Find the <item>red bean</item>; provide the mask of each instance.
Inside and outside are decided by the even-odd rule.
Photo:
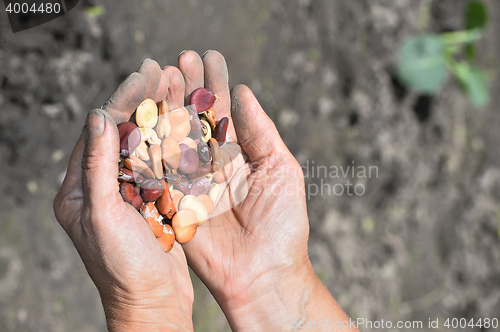
[[[153,202],[155,201],[162,195],[163,191],[162,187],[160,183],[160,182],[155,179],[151,179],[144,181],[141,185],[140,191],[140,195],[146,203],[147,202]]]
[[[134,172],[124,167],[120,167],[119,169],[118,180],[120,182],[127,182],[131,183],[135,182],[135,177]]]
[[[201,138],[202,136],[201,122],[197,113],[190,107],[185,107],[188,109],[190,116],[190,123],[191,129],[189,134],[189,138],[190,137],[194,139]]]
[[[226,134],[228,126],[229,121],[227,117],[223,117],[218,123],[216,127],[216,131],[215,132],[214,137],[221,146],[225,141],[226,139]]]
[[[190,187],[189,194],[192,195],[196,196],[204,194],[207,194],[210,189],[211,185],[211,179],[210,179],[206,177],[202,177],[193,181],[190,183]]]
[[[197,170],[191,174],[188,175],[189,180],[194,180],[203,177],[211,172],[211,164],[209,163],[207,164],[206,164],[199,166]]]
[[[189,183],[184,177],[180,177],[180,179],[179,184],[174,185],[176,188],[184,194],[188,194],[190,189],[190,187]]]
[[[199,161],[198,153],[193,149],[185,144],[180,144],[181,152],[181,156],[179,164],[179,169],[182,173],[186,174],[190,174],[196,171],[198,167]]]
[[[170,185],[176,185],[180,184],[181,179],[180,181],[181,176],[179,174],[171,173],[165,173],[164,176],[164,180]]]
[[[195,109],[198,113],[202,113],[206,111],[212,107],[216,100],[216,96],[214,92],[210,90],[203,88],[199,88],[194,91],[193,92],[191,96],[191,105],[193,105]]]
[[[120,184],[120,193],[124,201],[130,204],[135,208],[138,210],[142,205],[143,204],[143,200],[139,194],[138,194],[133,185],[129,183],[124,182]]]
[[[134,123],[130,122],[122,122],[117,127],[119,132],[120,144],[120,155],[123,157],[127,157],[134,152],[134,151],[139,145],[141,141],[141,134],[138,128]]]

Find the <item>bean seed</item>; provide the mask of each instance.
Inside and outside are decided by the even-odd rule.
[[[139,129],[141,133],[141,138],[143,141],[147,141],[150,144],[160,145],[161,143],[161,141],[158,136],[156,132],[151,128],[141,128],[143,127],[139,128]]]
[[[161,142],[162,154],[162,160],[172,168],[175,169],[178,169],[181,156],[181,150],[177,141],[177,140],[172,137],[167,137]]]
[[[163,234],[159,237],[157,239],[164,252],[168,252],[173,248],[175,240],[175,235],[173,230],[171,226],[169,225],[163,225]]]
[[[175,210],[178,211],[178,208],[179,202],[184,196],[184,195],[181,191],[177,190],[172,190],[170,193],[175,205]]]
[[[147,202],[153,202],[157,200],[162,194],[163,192],[161,184],[155,179],[148,179],[150,180],[145,180],[141,185],[140,190],[140,194],[144,201]]]
[[[124,201],[130,204],[137,210],[142,206],[143,202],[143,201],[142,197],[138,194],[133,185],[129,183],[124,182],[120,184],[120,193]]]
[[[210,188],[212,180],[212,176],[210,175],[211,176],[207,176],[191,181],[190,184],[189,194],[192,195],[196,196],[202,194],[207,194]]]
[[[155,102],[151,99],[145,99],[137,108],[135,118],[136,122],[139,127],[149,128],[153,128],[156,126],[158,118],[158,108]]]
[[[118,180],[120,182],[126,182],[131,183],[135,182],[135,178],[134,173],[130,170],[124,167],[120,167],[119,169]]]
[[[187,108],[190,113],[190,122],[191,130],[188,136],[194,139],[200,138],[203,136],[201,126],[201,122],[200,122],[198,114],[192,110],[192,108],[188,106]]]
[[[197,195],[198,200],[202,202],[206,209],[208,214],[212,213],[212,212],[214,209],[214,201],[207,195],[203,195]]]
[[[141,160],[135,156],[131,155],[123,161],[124,166],[135,173],[140,173],[143,177],[147,179],[151,179],[155,177],[154,174],[150,168]]]
[[[210,162],[212,158],[212,154],[211,151],[208,146],[204,141],[200,141],[202,142],[198,143],[198,150],[197,148],[200,163],[203,164],[211,163]]]
[[[130,122],[123,122],[117,126],[119,134],[120,142],[120,155],[123,157],[127,157],[134,152],[135,149],[137,148],[141,141],[141,135],[139,130],[136,125]]]
[[[189,193],[190,187],[189,182],[183,177],[181,177],[180,180],[179,184],[174,186],[176,188],[182,192],[182,193],[187,194]]]
[[[149,148],[148,152],[152,163],[152,169],[156,178],[159,179],[163,179],[163,168],[161,160],[162,160],[162,154],[161,147],[158,145],[151,145]]]
[[[203,224],[213,210],[220,191],[218,183],[230,180],[233,170],[231,151],[237,155],[240,150],[232,147],[226,141],[229,119],[225,116],[216,124],[214,111],[212,107],[218,97],[210,90],[200,88],[191,94],[192,105],[175,109],[169,111],[169,102],[161,101],[156,104],[150,99],[146,99],[140,104],[135,113],[135,120],[139,128],[132,123],[121,125],[120,136],[120,149],[121,157],[118,178],[120,185],[120,192],[124,200],[131,203],[139,210],[157,238],[162,248],[167,252],[172,249],[175,238],[180,244],[189,241],[195,234],[198,226]]]
[[[193,180],[201,178],[210,173],[211,169],[211,165],[209,164],[205,164],[200,166],[199,166],[197,170],[193,173],[188,175],[188,179],[191,180]]]
[[[156,127],[156,131],[159,138],[162,138],[170,136],[171,132],[171,126],[169,118],[169,113],[167,113],[159,115],[158,119],[158,123]]]
[[[199,88],[192,92],[190,101],[193,106],[198,113],[202,113],[211,108],[215,102],[216,100],[216,96],[214,92],[210,90],[203,88]]]
[[[231,178],[233,170],[233,167],[231,157],[228,151],[223,148],[221,148],[221,155],[223,160],[224,166],[223,168],[217,171],[213,174],[213,178],[216,183],[221,183],[227,181]]]
[[[229,121],[227,117],[223,117],[219,122],[216,127],[215,134],[214,132],[214,137],[220,145],[223,145],[226,139],[226,135]]]
[[[181,108],[175,109],[169,112],[169,116],[171,127],[171,131],[170,136],[179,141],[188,136],[191,130],[190,120],[190,116],[188,110],[183,107]]]
[[[144,161],[146,161],[150,160],[150,157],[148,153],[148,148],[145,142],[146,141],[142,141],[136,149],[135,151],[135,155],[139,158]]]
[[[148,224],[150,228],[155,236],[157,238],[161,237],[163,233],[163,224],[158,223],[156,220],[150,217],[148,217],[144,219]]]
[[[187,137],[180,141],[179,140],[179,145],[181,144],[185,144],[187,145],[196,151],[198,150],[198,147],[195,141],[190,137]]]
[[[208,193],[208,196],[215,202],[216,202],[220,191],[219,185],[217,183],[213,183],[215,184],[212,184]]]
[[[157,102],[158,111],[158,115],[160,116],[169,112],[169,106],[167,101],[166,100],[162,100],[162,101]]]
[[[163,188],[163,192],[156,202],[156,206],[158,210],[161,214],[165,216],[169,219],[171,219],[176,211],[176,209],[174,201],[168,188],[169,187]]]
[[[196,214],[190,210],[182,210],[184,211],[179,211],[173,216],[172,221],[172,227],[174,231],[176,239],[180,244],[187,242],[193,238],[196,232],[198,226]]]
[[[181,175],[173,173],[165,173],[164,176],[165,181],[167,181],[169,185],[178,185],[180,182]]]
[[[212,108],[209,108],[204,114],[203,112],[203,117],[207,120],[211,127],[213,133],[215,131],[216,125],[215,120],[215,116],[214,112]]]
[[[212,130],[210,125],[207,121],[206,119],[201,119],[200,121],[202,133],[202,139],[204,142],[208,142],[208,141],[212,136]]]
[[[192,195],[186,195],[180,200],[179,205],[179,211],[186,210],[191,210],[196,214],[198,225],[199,226],[205,223],[208,218],[207,210],[205,206],[196,196]]]
[[[196,171],[198,167],[199,162],[199,158],[197,153],[196,151],[185,144],[180,144],[181,152],[181,156],[179,164],[179,169],[182,173],[186,174],[190,174]]]
[[[209,145],[211,149],[212,157],[212,171],[216,171],[222,168],[223,164],[220,150],[218,142],[213,138],[212,137],[209,141]]]
[[[148,202],[141,207],[140,212],[143,217],[153,232],[156,238],[160,237],[163,233],[163,227],[162,218],[153,202]]]

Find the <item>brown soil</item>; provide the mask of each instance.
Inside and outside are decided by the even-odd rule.
[[[310,256],[317,273],[350,317],[381,321],[424,321],[424,331],[429,318],[443,323],[448,318],[499,318],[500,307],[500,143],[499,82],[491,81],[492,103],[482,110],[474,109],[451,79],[435,98],[417,95],[401,86],[393,76],[397,45],[402,38],[418,32],[419,1],[401,0],[341,0],[211,1],[120,1],[120,5],[104,0],[105,14],[97,18],[89,16],[83,8],[93,3],[85,0],[64,17],[23,32],[12,34],[4,13],[0,17],[0,331],[105,331],[105,323],[98,295],[73,246],[53,216],[52,204],[87,111],[102,105],[114,88],[148,56],[164,65],[175,64],[179,51],[216,49],[225,54],[233,83],[249,84],[276,125],[293,154],[304,165],[349,167],[377,167],[379,176],[335,178],[329,174],[307,178],[311,229]],[[222,331],[228,329],[224,316],[202,283],[193,276],[196,294],[194,318],[196,331]],[[428,31],[449,31],[463,28],[462,13],[467,0],[436,0],[432,6]],[[481,66],[499,72],[500,3],[488,0],[491,22],[480,48]],[[365,185],[363,196],[336,195],[325,190],[347,182]],[[316,187],[325,192],[313,196]]]

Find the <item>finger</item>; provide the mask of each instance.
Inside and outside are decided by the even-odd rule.
[[[169,78],[162,69],[159,85],[157,90],[155,94],[152,99],[156,102],[167,99],[166,98],[169,86]]]
[[[214,92],[219,98],[213,107],[216,120],[219,120],[224,117],[228,117],[229,121],[228,130],[228,134],[231,141],[236,142],[236,135],[231,117],[230,107],[231,103],[229,85],[229,79],[227,66],[224,57],[218,51],[207,51],[202,58],[204,70],[204,87]]]
[[[72,237],[73,224],[76,220],[75,215],[75,211],[80,211],[82,206],[83,199],[82,182],[82,170],[81,166],[85,144],[84,141],[85,135],[82,133],[72,152],[69,162],[65,178],[59,191],[54,200],[53,206],[56,218],[68,234]]]
[[[144,97],[146,93],[146,79],[140,73],[132,73],[128,78],[123,81],[116,91],[109,97],[108,101],[104,104],[103,109],[108,112],[117,124],[128,121],[140,103],[145,99]]]
[[[114,206],[123,200],[119,196],[117,176],[118,176],[119,148],[119,142],[118,131],[113,121],[106,112],[99,110],[90,111],[87,118],[85,146],[82,162],[82,167],[83,171],[82,176],[83,183],[84,205],[92,211],[97,211],[100,213],[105,213],[109,206]]]
[[[144,97],[144,99],[150,98],[154,98],[159,86],[161,79],[162,73],[163,73],[160,67],[157,62],[151,59],[147,58],[142,63],[137,72],[144,77],[146,81],[146,91]]]
[[[268,117],[251,91],[246,85],[238,85],[232,89],[231,94],[232,105],[231,106],[231,112],[239,144],[248,155],[251,161],[257,162],[274,154],[278,155],[283,153],[288,154],[290,153],[281,138],[272,120]]]
[[[82,172],[81,165],[85,143],[85,135],[83,131],[79,139],[76,144],[71,154],[66,174],[62,184],[59,192],[62,196],[66,196],[78,189],[80,189],[81,193],[81,184]]]
[[[197,89],[204,86],[204,74],[203,63],[200,57],[196,52],[192,51],[186,51],[179,56],[178,62],[178,66],[180,70],[184,77],[185,85],[185,101],[186,105],[189,105],[190,97],[192,92]]]
[[[185,85],[184,78],[180,70],[173,66],[168,66],[163,69],[164,73],[169,79],[169,83],[168,90],[166,94],[166,100],[169,101],[169,105],[171,109],[179,108],[184,106]]]

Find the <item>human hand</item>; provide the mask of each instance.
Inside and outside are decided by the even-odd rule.
[[[233,159],[233,177],[220,196],[216,209],[209,220],[198,228],[196,236],[183,246],[190,266],[211,291],[223,310],[233,330],[286,330],[294,328],[293,322],[327,318],[343,321],[349,320],[315,274],[309,259],[307,246],[309,230],[303,174],[300,166],[281,139],[275,125],[265,113],[248,87],[240,85],[234,88],[230,94],[228,83],[228,72],[224,58],[218,52],[210,51],[201,58],[193,50],[182,54],[179,59],[179,68],[184,76],[186,89],[186,101],[196,88],[204,87],[215,92],[219,99],[214,105],[216,120],[229,117],[228,139],[238,143],[249,158],[246,162],[241,154]]]
[[[166,99],[182,107],[184,100],[184,84],[182,74],[172,66],[162,71],[156,62],[148,59],[144,61],[138,72],[130,75],[110,98],[103,108],[89,113],[86,126],[72,153],[64,182],[54,201],[54,209],[57,219],[72,240],[101,296],[109,330],[135,330],[139,331],[192,330],[192,314],[193,290],[183,249],[176,243],[169,253],[165,254],[142,216],[130,205],[124,202],[119,192],[118,174],[119,140],[116,124],[128,120],[143,99],[152,98],[156,101]]]

